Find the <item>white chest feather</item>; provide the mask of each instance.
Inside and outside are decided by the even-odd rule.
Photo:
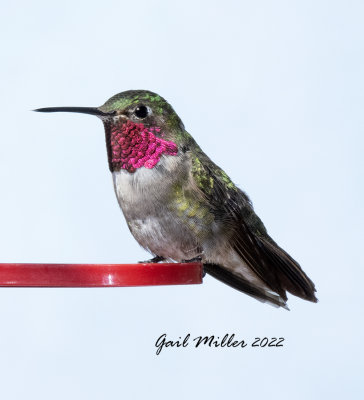
[[[176,178],[184,174],[181,170],[181,160],[176,157],[166,157],[161,160],[161,167],[152,169],[141,168],[133,173],[122,170],[113,173],[113,179],[115,192],[131,232],[140,245],[157,255],[176,260],[190,259],[196,257],[198,252],[196,239],[187,228],[182,226],[177,222],[176,217],[169,207],[170,198]]]

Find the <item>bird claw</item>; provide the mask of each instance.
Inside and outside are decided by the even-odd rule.
[[[165,260],[165,258],[160,256],[156,256],[152,258],[145,261],[140,261],[137,263],[146,264],[153,263],[157,263],[161,262]]]
[[[188,260],[182,260],[182,263],[188,263],[197,262],[201,262],[202,260],[202,258],[200,257],[196,257]]]

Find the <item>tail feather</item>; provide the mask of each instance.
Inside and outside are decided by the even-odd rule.
[[[259,240],[262,245],[262,249],[270,263],[277,271],[278,278],[283,288],[292,294],[299,297],[312,302],[316,302],[318,301],[315,295],[316,290],[314,284],[304,272],[296,261],[286,252],[274,242],[261,239]]]
[[[233,288],[246,294],[262,302],[266,302],[276,307],[282,307],[289,310],[284,299],[276,293],[265,290],[256,286],[250,282],[246,280],[240,276],[235,274],[226,268],[220,265],[216,264],[204,264],[204,270],[210,275],[228,285]]]
[[[287,300],[286,291],[303,299],[313,302],[318,302],[315,293],[316,289],[313,283],[304,272],[298,263],[273,241],[267,233],[263,234],[253,233],[253,229],[247,225],[243,220],[240,220],[234,239],[232,243],[234,249],[241,259],[271,290],[279,295],[283,300]]]

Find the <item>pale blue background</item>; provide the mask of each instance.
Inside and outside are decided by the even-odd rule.
[[[363,399],[363,212],[363,63],[363,3],[359,1],[136,1],[62,1],[58,2],[40,1],[7,1],[1,5],[1,28],[0,241],[0,262],[133,262],[148,257],[129,233],[115,199],[107,164],[102,123],[94,117],[68,114],[45,115],[29,112],[32,108],[64,105],[97,106],[119,91],[142,88],[156,91],[170,101],[200,145],[249,195],[272,236],[299,261],[318,287],[318,305],[290,297],[290,312],[266,306],[208,277],[201,286],[179,287],[102,289],[0,289],[0,390],[2,399],[224,399]],[[256,336],[285,336],[284,349],[172,349],[155,356],[154,341],[164,332],[176,340],[179,336],[235,333],[238,338],[250,340]]]

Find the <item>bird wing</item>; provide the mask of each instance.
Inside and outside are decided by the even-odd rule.
[[[196,156],[192,160],[192,175],[194,180],[211,208],[216,220],[222,221],[231,231],[231,246],[251,270],[270,288],[280,296],[283,300],[287,300],[286,290],[295,295],[307,300],[316,302],[314,284],[303,271],[298,263],[274,242],[268,234],[261,220],[255,213],[251,202],[248,197],[243,191],[236,187],[224,171],[215,164],[199,149]],[[233,287],[232,276],[220,278]],[[241,287],[241,283],[235,281],[236,288]],[[215,267],[214,274],[219,271]]]

